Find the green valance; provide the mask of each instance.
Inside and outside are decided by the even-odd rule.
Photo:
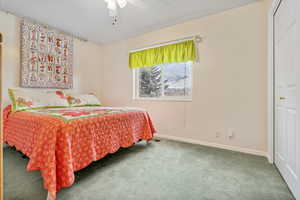
[[[179,63],[191,61],[195,61],[196,59],[196,49],[194,40],[187,40],[189,41],[185,41],[177,43],[164,46],[157,47],[144,50],[129,53],[129,68],[134,69],[132,68],[149,67],[162,64],[171,63]]]

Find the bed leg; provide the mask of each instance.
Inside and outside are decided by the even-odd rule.
[[[47,198],[47,200],[55,200],[57,198],[55,197],[48,191]]]

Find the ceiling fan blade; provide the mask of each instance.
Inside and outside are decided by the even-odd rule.
[[[117,0],[118,4],[120,8],[124,8],[127,4],[127,0]]]
[[[105,0],[107,3],[107,8],[110,10],[117,10],[117,6],[116,1],[112,0]]]
[[[145,9],[146,7],[147,9],[146,3],[145,3],[141,0],[127,0],[128,2],[129,3],[139,8]]]

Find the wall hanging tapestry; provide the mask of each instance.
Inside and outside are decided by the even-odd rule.
[[[69,89],[73,87],[73,39],[72,37],[50,28],[50,27],[32,22],[28,20],[22,20],[21,25],[21,87],[36,88],[56,88]]]

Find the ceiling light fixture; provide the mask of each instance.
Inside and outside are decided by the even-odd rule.
[[[112,25],[116,25],[118,20],[118,7],[123,8],[127,5],[127,0],[103,0],[107,3],[107,7],[109,11],[109,14],[112,18]]]

